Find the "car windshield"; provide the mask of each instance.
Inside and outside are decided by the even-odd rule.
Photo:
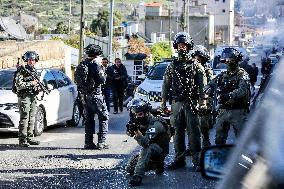
[[[148,78],[152,80],[163,80],[163,77],[168,64],[158,64],[152,68],[149,72],[148,74]]]
[[[213,69],[227,69],[227,65],[225,63],[221,63],[218,57],[216,56],[213,61]]]
[[[0,71],[0,89],[12,89],[13,79],[14,71]]]

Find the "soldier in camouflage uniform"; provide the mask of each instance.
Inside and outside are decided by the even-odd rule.
[[[84,109],[83,124],[85,127],[85,142],[84,149],[107,149],[110,147],[106,142],[106,135],[108,131],[108,124],[109,116],[105,102],[102,94],[101,85],[106,81],[106,76],[101,67],[95,60],[98,56],[102,54],[100,46],[91,44],[85,48],[85,52],[87,56],[87,58],[79,64],[75,73],[75,81],[77,84],[80,91],[82,104]],[[98,142],[96,146],[93,141],[93,135],[95,132],[95,122],[94,117],[96,113],[98,115],[99,123]],[[83,69],[85,66],[85,70]]]
[[[227,71],[223,72],[211,81],[205,88],[205,90],[210,87],[213,87],[217,85],[218,112],[215,125],[216,131],[215,144],[225,144],[227,139],[230,126],[233,126],[236,137],[239,135],[242,129],[243,125],[246,120],[249,108],[250,94],[250,88],[249,77],[245,70],[239,67],[239,63],[243,57],[240,52],[233,48],[227,48],[223,50],[219,61],[226,63],[228,66]]]
[[[181,32],[176,34],[173,46],[178,52],[178,59],[176,59],[168,66],[164,75],[164,79],[162,89],[162,99],[161,106],[163,109],[166,105],[166,100],[169,100],[171,104],[171,109],[172,113],[170,118],[172,126],[175,128],[174,144],[175,150],[175,160],[169,165],[168,169],[177,169],[186,165],[185,158],[185,152],[186,148],[185,143],[185,131],[187,131],[192,152],[192,161],[194,170],[199,170],[199,153],[201,149],[199,122],[197,108],[206,106],[203,93],[203,88],[206,84],[206,77],[204,69],[201,64],[194,60],[189,52],[193,47],[193,42],[188,33]]]
[[[34,129],[36,109],[37,98],[36,96],[39,92],[37,88],[38,83],[32,77],[28,75],[24,72],[22,72],[19,66],[15,74],[14,84],[16,88],[16,93],[18,97],[18,103],[20,116],[19,129],[19,145],[22,147],[27,147],[30,145],[38,145],[41,143],[33,139],[34,133]],[[36,75],[37,73],[34,67],[35,63],[38,62],[39,58],[38,54],[33,51],[27,51],[22,57],[23,61],[26,62],[25,68],[31,72],[31,73]]]
[[[168,127],[166,121],[161,118],[155,117],[149,112],[151,108],[150,104],[140,99],[134,99],[130,101],[128,107],[134,119],[128,124],[135,124],[128,128],[127,134],[130,136],[134,136],[134,138],[137,142],[142,148],[139,156],[134,156],[134,158],[131,158],[126,169],[128,173],[135,175],[132,178],[129,183],[130,186],[139,186],[142,182],[142,178],[147,170],[155,170],[156,174],[162,174],[164,171],[164,160],[166,156],[169,152],[169,146],[170,136]]]
[[[212,126],[213,118],[211,112],[212,112],[212,108],[213,100],[208,96],[206,96],[206,107],[203,108],[205,109],[200,109],[199,114],[200,112],[200,128],[202,136],[202,141],[203,147],[208,146],[210,146],[209,131],[210,125]],[[194,56],[197,61],[201,63],[201,64],[204,68],[206,76],[207,82],[208,84],[213,78],[213,71],[211,67],[207,64],[210,58],[207,50],[204,46],[200,45],[196,45],[195,47],[194,45]]]

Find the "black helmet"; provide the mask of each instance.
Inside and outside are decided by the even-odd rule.
[[[22,57],[22,59],[24,62],[28,62],[29,59],[35,60],[37,63],[39,59],[39,55],[34,51],[27,51],[27,53],[26,51]]]
[[[188,50],[191,50],[192,49],[194,45],[193,40],[189,34],[185,32],[178,32],[175,36],[173,44],[174,49],[177,49],[178,48],[178,44],[180,43],[184,43],[187,44],[188,48]]]
[[[130,111],[130,113],[134,114],[140,112],[145,112],[143,113],[149,112],[152,108],[149,102],[146,101],[141,99],[133,99],[128,103],[127,107]]]
[[[89,44],[86,48],[85,46],[85,53],[90,57],[98,56],[102,54],[102,51],[100,46],[98,45],[93,44]]]
[[[208,50],[203,46],[201,45],[197,45],[193,47],[194,52],[193,55],[195,56],[199,56],[203,57],[206,61],[207,62],[210,58]]]
[[[237,63],[241,61],[243,56],[242,55],[239,51],[234,48],[225,48],[222,52],[221,56],[220,57],[220,62],[225,63],[227,60],[236,62]]]

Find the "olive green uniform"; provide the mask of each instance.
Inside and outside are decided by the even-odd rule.
[[[175,161],[185,161],[185,131],[187,131],[188,136],[193,155],[193,163],[197,166],[199,153],[201,149],[200,136],[199,122],[199,118],[197,112],[198,103],[203,102],[204,97],[203,92],[203,87],[207,84],[204,69],[201,64],[196,61],[192,59],[187,60],[189,61],[184,62],[177,60],[175,60],[168,66],[164,75],[164,79],[162,89],[162,98],[167,99],[171,101],[171,109],[172,113],[170,117],[171,124],[175,129],[174,143],[175,151]]]
[[[32,139],[33,137],[35,120],[36,108],[37,99],[36,94],[37,96],[38,92],[32,83],[33,79],[29,76],[23,72],[19,71],[16,74],[15,81],[15,85],[17,89],[18,103],[20,116],[19,129],[19,144],[24,143]],[[31,71],[31,73],[36,74],[36,70],[35,69],[28,66],[25,67]]]
[[[247,118],[249,108],[250,94],[250,90],[249,77],[243,68],[238,68],[234,73],[226,72],[221,73],[221,75],[213,79],[208,85],[213,85],[217,83],[217,87],[223,87],[229,83],[227,88],[229,97],[231,97],[227,101],[222,103],[218,103],[219,108],[218,111],[218,115],[216,119],[216,122],[214,126],[216,128],[216,132],[215,143],[218,144],[225,144],[227,139],[230,126],[232,126],[237,137],[239,135],[245,122]]]
[[[136,140],[139,145],[143,147],[139,155],[138,161],[135,168],[134,173],[134,175],[140,176],[142,177],[146,171],[153,169],[155,166],[155,164],[162,164],[163,166],[163,162],[166,156],[169,152],[169,144],[170,138],[168,132],[167,126],[162,124],[159,120],[159,119],[152,116],[152,115],[147,119],[149,119],[149,123],[146,129],[145,135],[139,136],[135,136],[134,139]]]
[[[209,96],[208,95],[206,102],[206,109],[201,111],[200,114],[200,128],[202,136],[202,141],[203,147],[205,146],[209,146],[210,144],[209,134],[210,124],[212,127],[213,122],[212,109],[213,101],[211,97]],[[213,69],[206,65],[204,66],[207,82],[208,84],[213,78]]]

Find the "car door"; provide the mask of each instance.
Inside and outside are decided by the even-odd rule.
[[[55,78],[53,74],[48,70],[44,70],[41,75],[42,80],[45,85],[49,87],[50,92],[47,96],[47,94],[44,95],[43,100],[38,103],[43,103],[46,112],[46,116],[47,124],[51,123],[55,123],[60,119],[58,112],[59,112],[60,94],[59,92],[57,83]]]
[[[76,99],[78,94],[77,92],[77,88],[75,84],[71,81],[69,77],[62,72],[58,72],[62,75],[64,82],[65,80],[66,86],[68,89],[68,91],[66,97],[68,101],[68,108],[66,109],[67,117],[69,117],[71,120],[73,113],[73,109],[74,103]]]
[[[59,71],[53,70],[52,73],[56,79],[57,81],[58,89],[60,96],[59,105],[59,109],[58,114],[61,119],[65,119],[70,116],[70,112],[73,112],[73,104],[70,103],[71,94],[70,89],[70,82],[64,77],[63,73]]]

